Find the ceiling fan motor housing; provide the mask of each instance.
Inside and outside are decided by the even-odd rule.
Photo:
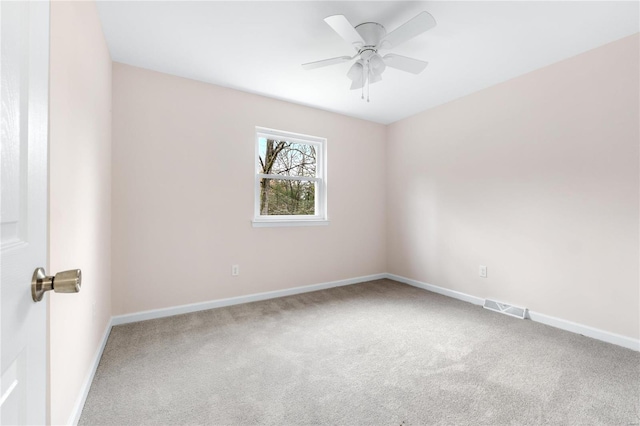
[[[385,36],[386,32],[385,28],[381,24],[373,22],[367,22],[356,26],[355,29],[361,36],[365,42],[365,46],[362,46],[361,50],[374,50],[375,48]]]

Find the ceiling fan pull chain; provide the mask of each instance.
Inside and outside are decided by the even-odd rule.
[[[362,75],[363,83],[361,89],[361,99],[364,100],[364,89],[365,67],[363,63],[362,71]]]
[[[369,90],[370,92],[369,85],[369,78],[367,78],[366,84],[367,88],[366,86],[367,96],[367,102],[369,102]]]
[[[367,83],[367,101],[369,104],[370,85],[371,75],[370,77],[371,71],[370,66],[370,62],[371,61],[367,60],[367,76],[368,74]]]

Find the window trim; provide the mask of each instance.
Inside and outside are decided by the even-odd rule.
[[[326,166],[327,139],[320,137],[284,131],[256,126],[254,145],[255,150],[254,157],[254,213],[252,223],[254,227],[310,226],[328,225],[329,221],[327,215],[327,189]],[[260,168],[259,157],[259,141],[261,137],[271,139],[283,139],[291,142],[317,146],[316,178],[307,177],[301,178],[291,176],[273,175],[265,175],[257,172]],[[316,182],[315,215],[260,215],[260,181],[261,177],[283,180],[299,180]]]

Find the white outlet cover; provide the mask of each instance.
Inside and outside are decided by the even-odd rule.
[[[486,278],[487,276],[487,267],[483,265],[480,265],[479,269],[479,273],[480,277],[482,277]]]

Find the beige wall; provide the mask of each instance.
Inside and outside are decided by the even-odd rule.
[[[388,167],[387,197],[388,272],[473,295],[509,302],[542,313],[634,338],[639,338],[639,36],[634,35],[395,123],[388,128]],[[488,266],[488,279],[478,277],[478,265]]]
[[[115,63],[113,69],[93,2],[53,2],[51,12],[50,235],[50,272],[82,267],[84,280],[80,295],[52,295],[50,302],[51,422],[57,424],[68,422],[110,316],[386,272],[390,272],[481,297],[492,297],[548,314],[638,339],[639,259],[638,36],[627,38],[417,115],[387,127],[305,107]],[[329,227],[252,228],[254,131],[255,125],[328,137]],[[488,279],[478,278],[479,264],[488,265]],[[231,264],[240,264],[240,277],[230,277]],[[284,249],[296,260],[282,263]],[[111,98],[115,106],[111,127]]]
[[[50,176],[49,271],[54,272],[76,268],[82,268],[83,278],[81,293],[72,295],[50,294],[50,415],[52,424],[67,424],[111,316],[110,218],[111,214],[111,60],[102,32],[94,2],[55,2],[51,3],[50,121]]]
[[[113,276],[113,315],[313,284],[385,272],[385,126],[221,87],[113,63],[113,238],[112,242]],[[328,204],[329,226],[281,228],[252,228],[251,221],[253,213],[254,183],[255,125],[328,138]],[[231,264],[240,264],[240,276],[231,277]]]

